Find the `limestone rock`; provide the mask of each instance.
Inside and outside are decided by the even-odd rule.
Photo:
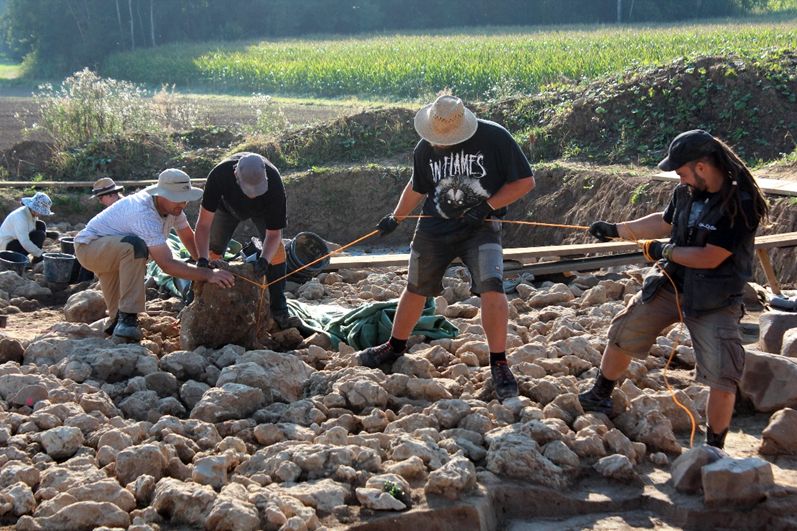
[[[105,502],[81,501],[64,507],[52,516],[36,518],[34,526],[41,526],[37,529],[57,531],[68,529],[80,530],[85,529],[93,529],[102,527],[127,529],[130,524],[130,516],[113,503]]]
[[[190,417],[212,423],[221,422],[226,420],[247,418],[260,407],[264,399],[263,390],[236,383],[228,383],[219,388],[214,387],[207,390],[198,404],[192,409]]]
[[[213,455],[204,457],[195,461],[192,473],[192,480],[197,483],[210,486],[219,489],[227,483],[227,471],[229,464],[228,458],[224,455]]]
[[[429,475],[424,489],[427,494],[438,494],[452,500],[459,498],[461,494],[473,490],[476,486],[476,469],[472,462],[467,458],[458,456],[453,458],[437,470],[432,471]]]
[[[11,511],[13,515],[18,516],[32,514],[36,507],[36,501],[31,487],[23,482],[18,482],[5,489],[4,494],[10,498],[12,508]]]
[[[751,400],[756,410],[762,412],[771,412],[787,407],[797,408],[797,386],[793,385],[797,378],[797,359],[784,357],[780,355],[757,351],[746,351],[744,372],[739,387],[742,395]]]
[[[92,323],[105,317],[106,313],[106,303],[100,290],[83,290],[72,295],[68,298],[64,307],[64,314],[67,321],[71,322]]]
[[[135,480],[138,476],[146,474],[152,476],[156,480],[160,479],[163,475],[167,462],[166,458],[160,445],[155,443],[150,443],[126,448],[118,453],[116,459],[116,474],[118,479],[121,484],[126,485]]]
[[[759,326],[760,332],[758,345],[762,351],[772,353],[780,353],[782,345],[784,334],[787,330],[797,328],[797,313],[774,310],[770,310],[762,314],[759,319]]]
[[[307,506],[315,508],[322,514],[326,514],[331,513],[334,507],[344,505],[347,499],[351,494],[351,488],[347,485],[337,482],[331,479],[321,479],[323,480],[309,481],[300,483],[294,486],[282,489],[283,492],[293,497],[298,499]]]
[[[216,499],[217,495],[210,486],[183,482],[173,478],[162,478],[156,485],[152,503],[152,507],[165,517],[169,519],[172,524],[184,524],[202,529]]]
[[[0,274],[0,290],[5,291],[10,298],[20,297],[28,299],[34,299],[48,297],[52,295],[51,290],[40,285],[37,282],[21,277],[13,271],[2,271]]]
[[[682,450],[674,435],[670,421],[659,409],[658,403],[654,398],[642,395],[631,401],[629,410],[613,419],[616,426],[631,439],[645,443],[648,447],[658,449],[665,452],[679,454]]]
[[[182,349],[192,350],[200,346],[219,348],[229,344],[241,345],[246,348],[259,348],[268,337],[267,327],[268,323],[269,301],[268,290],[254,284],[262,280],[253,278],[251,264],[243,264],[233,265],[225,264],[224,268],[237,275],[235,285],[228,289],[208,283],[198,282],[194,284],[194,301],[180,313],[180,344]]]
[[[213,505],[209,513],[205,527],[209,531],[255,531],[261,529],[260,521],[257,509],[253,504],[241,499],[226,495],[223,491]]]
[[[296,356],[290,353],[284,353],[267,350],[250,351],[241,356],[237,362],[239,364],[250,362],[257,363],[265,372],[265,377],[274,400],[288,403],[293,402],[302,398],[305,384],[316,371]]]
[[[41,434],[40,440],[47,454],[55,460],[62,460],[73,456],[83,443],[83,435],[80,429],[75,427],[60,426],[46,431]]]
[[[785,357],[797,358],[797,328],[792,328],[794,329],[787,330],[784,334],[780,354]],[[0,361],[2,361],[2,344],[0,341]]]
[[[676,490],[683,492],[691,493],[698,492],[702,487],[702,468],[727,456],[721,449],[706,445],[701,445],[693,448],[685,452],[673,461],[671,468],[671,480]]]
[[[538,447],[535,441],[521,434],[511,432],[501,436],[497,437],[490,442],[487,457],[487,469],[494,473],[518,479],[526,480],[554,488],[565,488],[566,482],[562,469],[540,454]]]
[[[36,486],[40,480],[40,473],[38,469],[30,465],[18,460],[8,460],[0,469],[0,491],[16,483],[21,482],[26,484],[30,487]]]
[[[766,497],[766,493],[774,486],[774,479],[771,464],[759,458],[750,458],[742,459],[724,458],[702,468],[702,481],[704,496],[704,500],[707,505],[721,505],[726,506],[754,504]]]
[[[595,470],[605,477],[621,481],[636,479],[637,475],[631,462],[625,455],[617,454],[613,454],[602,458],[594,465]]]
[[[356,496],[359,502],[362,506],[372,510],[393,511],[400,511],[406,509],[406,505],[386,492],[377,489],[361,487],[355,489]]]
[[[797,455],[797,410],[790,408],[786,408],[773,414],[767,426],[762,433],[762,440],[759,453],[769,455]]]
[[[9,361],[14,362],[21,363],[23,359],[24,349],[22,345],[18,340],[7,337],[3,335],[0,335],[0,365]]]

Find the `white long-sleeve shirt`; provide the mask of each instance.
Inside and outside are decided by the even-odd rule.
[[[17,240],[28,253],[35,257],[41,256],[43,250],[38,247],[30,240],[29,233],[35,230],[36,226],[36,220],[27,206],[21,206],[10,213],[0,226],[0,250],[5,250],[8,244],[13,240]]]

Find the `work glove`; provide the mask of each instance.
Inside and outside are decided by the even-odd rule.
[[[208,259],[203,257],[200,258],[196,260],[196,267],[201,268],[210,268],[210,264]]]
[[[489,204],[489,203],[485,200],[465,212],[462,219],[470,226],[476,228],[482,226],[485,219],[494,212],[493,208]]]
[[[253,264],[253,272],[258,279],[266,275],[270,264],[266,259],[261,256],[256,259]]]
[[[389,214],[381,219],[378,223],[376,227],[379,231],[379,236],[385,236],[393,232],[397,228],[399,223],[393,215],[394,214]]]
[[[647,261],[654,262],[664,258],[671,261],[674,244],[665,244],[657,240],[642,240],[640,243],[644,255]]]
[[[614,238],[618,238],[619,236],[617,224],[610,223],[603,221],[596,221],[590,225],[589,231],[591,235],[600,241],[607,242]]]

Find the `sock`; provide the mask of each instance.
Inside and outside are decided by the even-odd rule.
[[[722,433],[718,434],[714,433],[713,429],[709,426],[707,426],[706,435],[706,444],[720,449],[723,449],[726,436],[728,432],[728,427]]]
[[[611,397],[612,392],[616,384],[616,380],[610,380],[605,377],[601,371],[597,377],[593,388],[594,394],[601,398],[607,398]]]
[[[490,352],[490,366],[494,366],[500,362],[507,363],[505,350],[504,352],[498,352],[496,353]]]
[[[399,353],[403,352],[406,348],[407,340],[401,340],[391,336],[389,343],[395,352],[399,352]]]

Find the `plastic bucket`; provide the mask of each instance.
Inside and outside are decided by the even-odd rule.
[[[74,255],[63,253],[43,253],[43,263],[44,277],[46,281],[53,283],[67,284],[70,280],[75,260]]]
[[[28,257],[18,252],[5,250],[6,251],[0,251],[0,269],[3,270],[13,271],[22,277],[25,268],[28,263]]]
[[[309,232],[301,232],[288,242],[285,247],[287,257],[286,261],[287,273],[292,275],[288,278],[290,280],[302,282],[310,279],[322,272],[329,263],[329,256],[295,274],[292,273],[298,269],[326,255],[330,252],[328,247],[323,239],[315,233]]]
[[[74,255],[75,251],[74,244],[74,237],[61,237],[59,240],[61,252],[67,254]]]

